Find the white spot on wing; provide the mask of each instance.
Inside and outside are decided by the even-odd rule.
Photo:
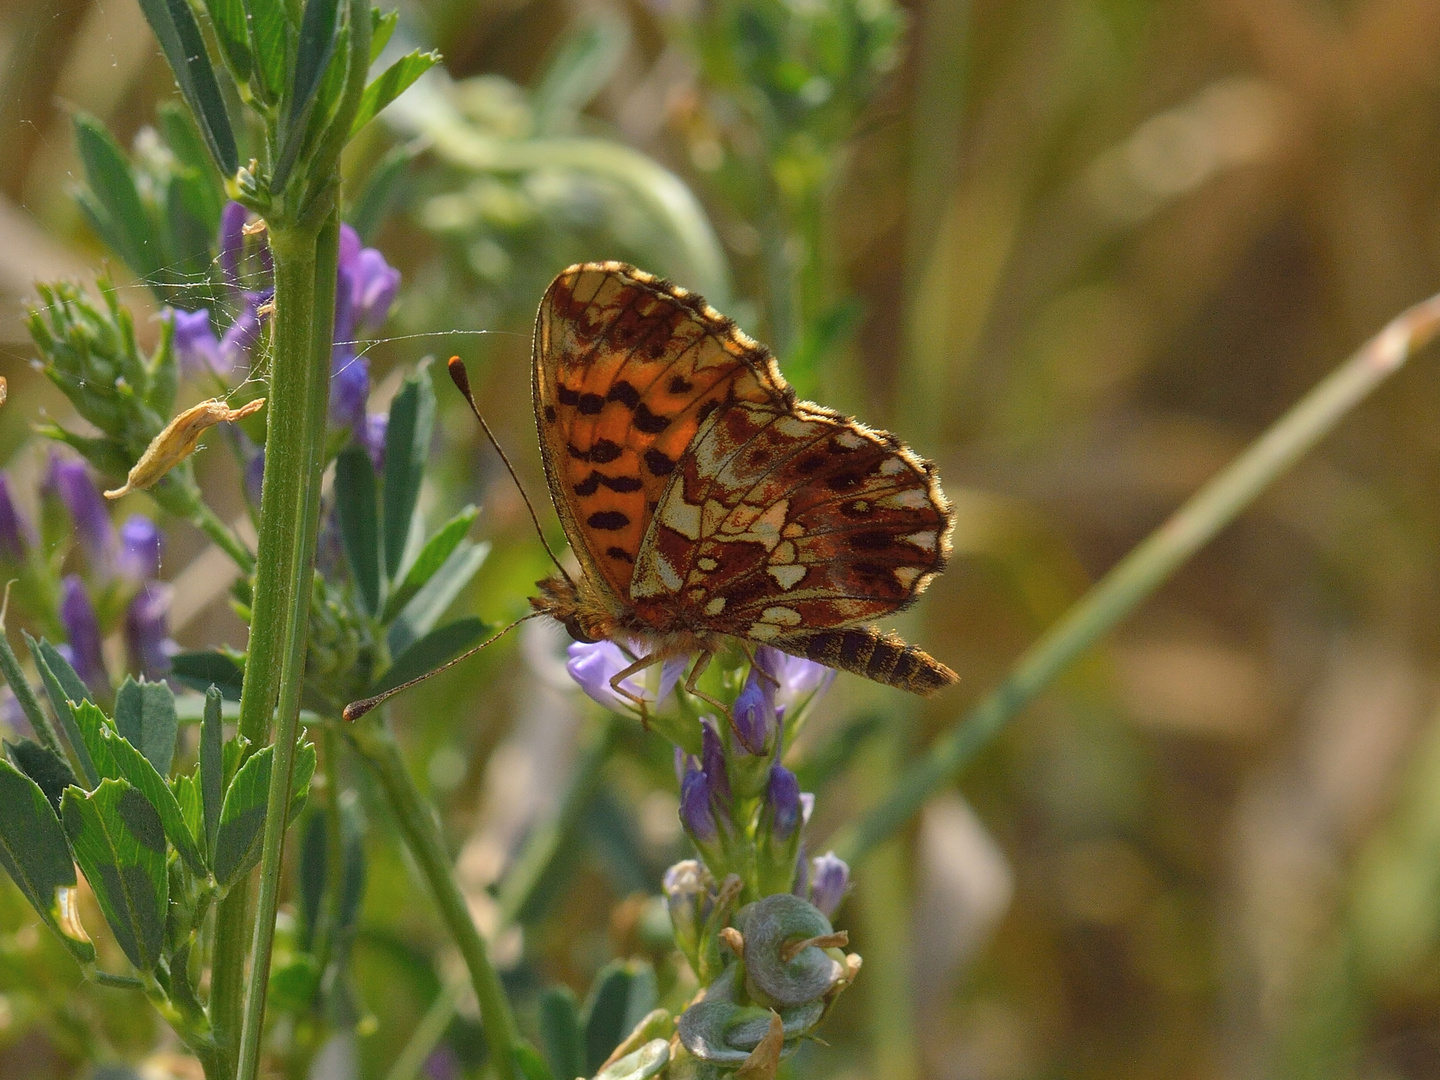
[[[726,597],[720,596],[714,598],[706,604],[703,610],[706,615],[713,616],[719,615],[723,610],[727,602]]]
[[[877,500],[877,505],[892,509],[921,509],[930,505],[928,494],[923,488],[909,488],[902,491],[887,495]]]
[[[763,610],[761,617],[761,622],[783,626],[797,626],[801,621],[801,617],[798,611],[788,607],[780,606],[772,606]]]
[[[768,572],[777,582],[783,590],[790,590],[803,579],[807,572],[807,567],[795,564],[773,565],[768,568]]]
[[[682,497],[667,499],[661,514],[661,522],[689,540],[698,540],[701,535],[701,511],[699,507],[689,503]]]
[[[903,540],[926,551],[934,551],[938,540],[938,534],[932,530],[928,530],[906,535]]]
[[[913,584],[920,573],[919,568],[908,566],[895,567],[893,572],[895,577],[902,587],[908,590]]]

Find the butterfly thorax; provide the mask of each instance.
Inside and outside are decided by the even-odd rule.
[[[587,643],[605,640],[617,640],[640,647],[645,655],[680,656],[715,650],[720,646],[720,636],[679,627],[660,629],[638,617],[632,609],[614,605],[604,591],[583,576],[577,582],[558,574],[536,583],[541,595],[530,598],[531,607],[561,623],[575,640]]]

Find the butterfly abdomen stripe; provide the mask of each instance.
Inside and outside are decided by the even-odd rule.
[[[898,688],[924,695],[933,693],[959,680],[955,673],[920,649],[870,626],[779,639],[770,643],[782,650]]]

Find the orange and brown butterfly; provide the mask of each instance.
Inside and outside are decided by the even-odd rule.
[[[553,501],[582,572],[577,581],[563,571],[542,582],[532,607],[557,619],[580,641],[614,640],[630,645],[637,661],[610,681],[616,692],[634,698],[619,684],[635,672],[673,657],[697,656],[686,689],[730,638],[749,651],[762,644],[915,693],[930,694],[956,681],[955,673],[920,649],[869,624],[909,605],[945,566],[953,517],[933,468],[893,436],[797,397],[783,379],[773,356],[695,294],[620,262],[572,265],[554,280],[540,304],[534,336],[533,397],[543,461]]]

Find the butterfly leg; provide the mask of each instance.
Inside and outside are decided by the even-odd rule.
[[[699,654],[684,684],[685,691],[710,705],[726,718],[727,722],[734,728],[734,721],[729,709],[724,703],[698,689],[697,681],[708,667],[715,653],[707,649]]]
[[[751,670],[760,677],[770,682],[777,691],[781,687],[777,678],[760,666],[757,659],[755,647],[748,642],[741,642],[741,647],[751,666]]]
[[[635,694],[621,685],[629,677],[663,662],[665,658],[661,653],[654,653],[648,656],[641,657],[609,679],[610,688],[618,695],[635,703],[639,710],[642,727],[649,730],[648,715],[648,701],[643,697]]]

